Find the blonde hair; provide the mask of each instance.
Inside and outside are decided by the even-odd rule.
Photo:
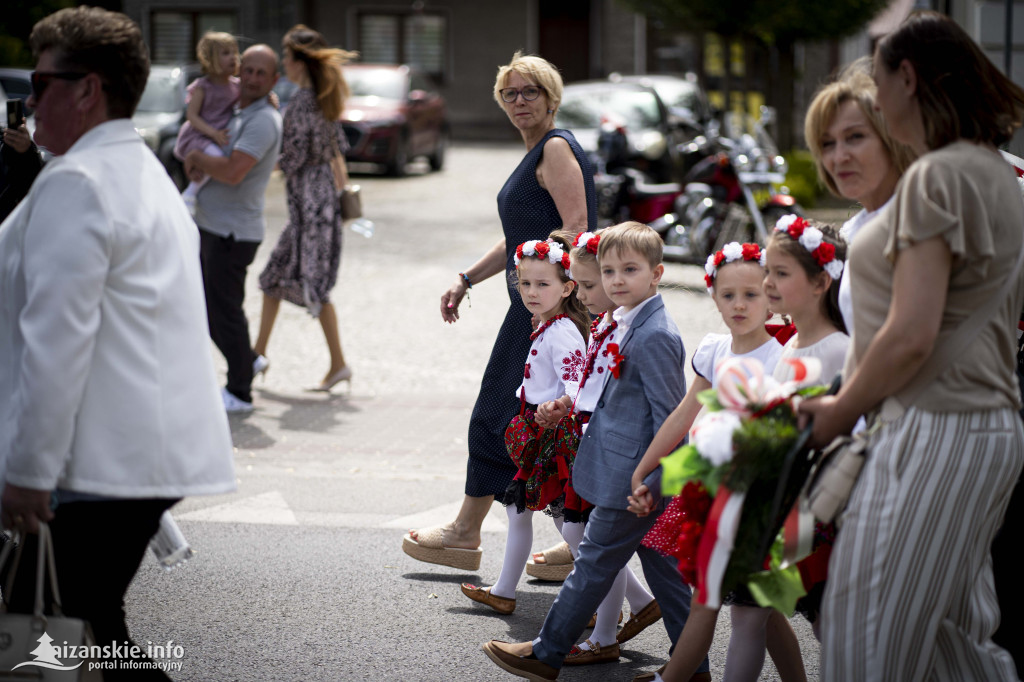
[[[499,67],[494,87],[493,95],[496,102],[503,107],[505,103],[501,100],[500,90],[506,86],[508,78],[514,70],[526,79],[534,81],[542,87],[548,99],[550,109],[556,112],[562,98],[563,86],[563,80],[557,68],[552,64],[541,57],[532,55],[523,55],[521,51],[516,51],[510,63],[506,65]]]
[[[198,42],[196,50],[197,58],[204,74],[213,75],[221,75],[219,61],[217,54],[219,50],[226,47],[238,54],[239,50],[236,39],[229,33],[214,31],[207,31]]]
[[[303,63],[310,78],[319,108],[325,119],[329,121],[339,120],[350,91],[341,69],[344,64],[357,57],[358,53],[329,47],[322,34],[299,23],[290,29],[285,35],[282,41],[283,49],[289,51],[293,58]]]
[[[834,81],[820,88],[813,99],[806,115],[804,131],[806,143],[812,154],[820,180],[834,196],[842,197],[834,180],[824,167],[822,142],[828,128],[834,120],[841,106],[850,101],[855,102],[873,131],[880,138],[889,160],[900,177],[916,157],[910,147],[893,139],[880,112],[874,108],[877,88],[871,74],[871,59],[863,56],[845,68]]]
[[[663,240],[655,230],[647,225],[636,221],[628,221],[605,229],[598,247],[598,262],[602,260],[608,252],[614,249],[616,253],[620,254],[624,251],[631,250],[636,252],[646,259],[652,269],[661,264],[663,257]]]

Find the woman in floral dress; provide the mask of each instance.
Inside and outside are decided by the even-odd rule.
[[[342,243],[342,218],[330,162],[332,158],[344,152],[347,144],[339,118],[349,90],[339,67],[355,54],[329,47],[322,35],[300,24],[292,28],[283,39],[283,64],[286,76],[300,87],[284,115],[282,146],[279,164],[287,179],[286,183],[289,220],[259,280],[264,296],[259,334],[255,346],[254,375],[270,366],[266,356],[267,345],[282,299],[304,307],[320,321],[330,354],[330,366],[317,390],[327,391],[339,381],[351,381],[352,369],[346,364],[341,346],[336,311],[328,296],[336,282]]]

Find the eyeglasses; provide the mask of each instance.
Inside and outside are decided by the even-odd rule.
[[[48,86],[55,80],[77,81],[88,75],[88,72],[43,72],[33,71],[30,76],[30,80],[35,99],[39,100]]]
[[[543,87],[530,85],[520,89],[514,88],[504,88],[499,91],[500,96],[505,103],[512,103],[516,101],[517,97],[521,94],[525,101],[536,101],[543,91]]]

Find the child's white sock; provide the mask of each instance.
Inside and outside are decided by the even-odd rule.
[[[629,604],[631,613],[635,614],[647,606],[653,601],[654,597],[644,586],[636,576],[632,569],[627,566],[623,570],[627,572],[625,587],[625,598]]]
[[[533,536],[532,520],[534,511],[526,510],[522,513],[518,513],[514,504],[506,507],[508,519],[508,529],[504,559],[499,578],[491,588],[491,594],[501,597],[511,599],[515,598],[516,588],[523,573],[532,548]]]
[[[595,627],[589,639],[596,644],[603,646],[609,646],[615,643],[619,615],[621,611],[626,579],[625,568],[618,573],[607,594],[598,607]]]
[[[574,560],[578,555],[578,548],[583,536],[586,524],[573,522],[564,522],[561,531],[562,536],[569,546]]]

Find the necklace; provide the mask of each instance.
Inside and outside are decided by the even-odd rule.
[[[604,330],[598,331],[598,326],[604,318],[603,316],[593,322],[591,328],[592,340],[587,355],[587,359],[580,382],[580,389],[582,389],[593,370],[598,355],[604,342],[617,327],[617,322],[613,320]],[[604,313],[605,316],[610,313]]]
[[[533,341],[540,337],[553,323],[560,319],[569,317],[565,313],[559,314],[551,318],[539,326],[535,331],[531,333],[530,339]]]

